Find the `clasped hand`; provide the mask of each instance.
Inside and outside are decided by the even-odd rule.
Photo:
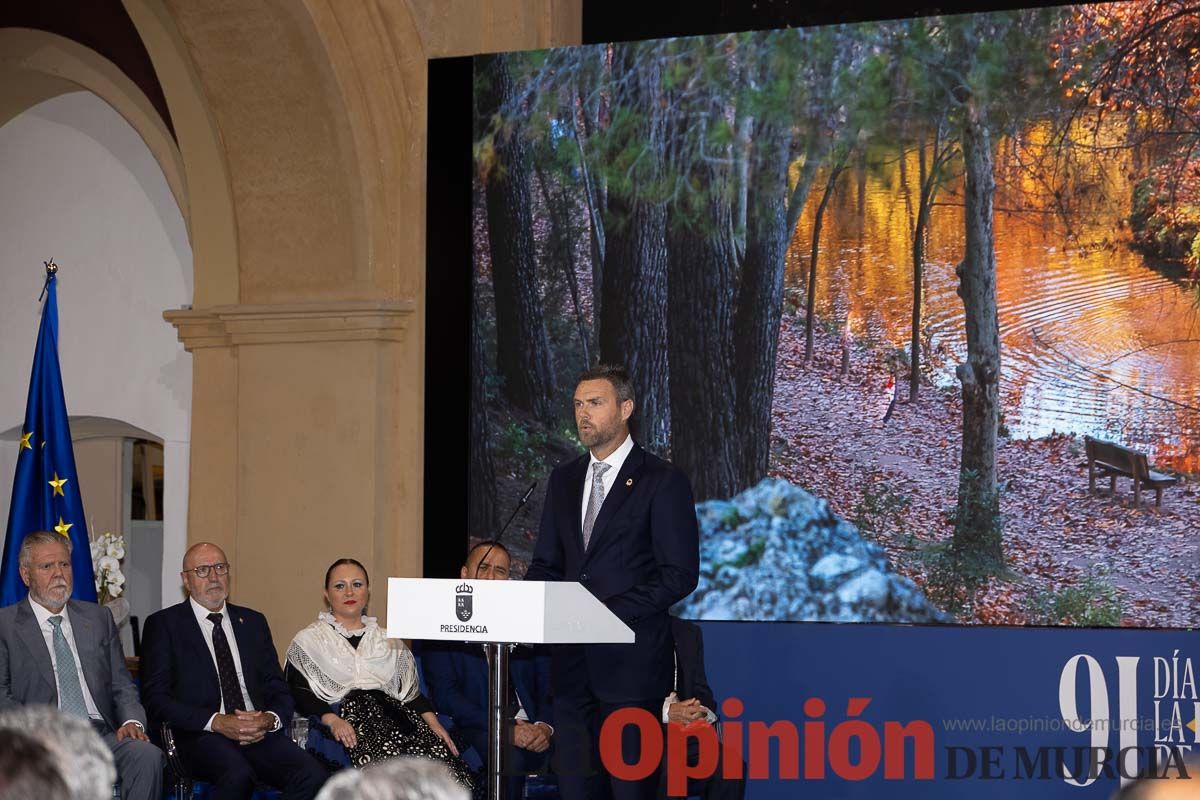
[[[519,719],[514,722],[513,733],[513,742],[516,747],[536,753],[546,752],[550,745],[550,735],[548,727],[542,723],[530,723],[524,720]]]
[[[695,698],[691,698],[686,700],[670,703],[668,710],[668,721],[686,725],[698,721],[707,720],[708,709]]]
[[[213,731],[241,744],[251,744],[262,740],[267,732],[275,727],[275,717],[263,711],[251,711],[237,710],[232,714],[218,714],[213,718],[212,725]]]

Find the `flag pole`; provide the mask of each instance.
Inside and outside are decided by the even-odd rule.
[[[35,531],[53,531],[70,542],[74,599],[93,602],[97,599],[86,515],[74,456],[58,351],[57,264],[51,259],[44,262],[46,276],[41,297],[41,309],[24,420],[17,449],[12,494],[0,563],[0,606],[6,606],[25,598],[27,589],[20,574],[20,548],[26,536]]]
[[[52,258],[44,263],[44,265],[46,272],[46,279],[43,285],[42,291],[37,301],[41,302],[45,296],[48,286],[53,279],[59,268]]]

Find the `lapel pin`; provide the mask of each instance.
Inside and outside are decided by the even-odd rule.
[[[244,620],[240,615],[238,618],[239,624],[244,624]]]
[[[631,487],[633,484],[633,480],[632,478],[628,478],[625,483],[626,487]]]

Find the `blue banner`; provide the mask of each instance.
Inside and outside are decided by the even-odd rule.
[[[18,446],[15,476],[0,576],[0,606],[7,606],[24,598],[28,592],[19,573],[19,552],[22,541],[28,533],[39,530],[55,531],[72,541],[73,595],[75,599],[95,602],[97,598],[86,523],[73,452],[57,349],[58,322],[55,277],[52,273],[46,283],[46,295],[34,356],[25,417]]]
[[[1185,630],[1049,628],[702,622],[708,679],[722,708],[722,746],[742,755],[748,776],[748,800],[801,797],[951,799],[1067,798],[1105,800],[1134,775],[1171,772],[1182,761],[1194,773],[1200,750],[1200,697],[1197,690],[1200,635]]]

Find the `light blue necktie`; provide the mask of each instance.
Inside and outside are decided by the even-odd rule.
[[[87,710],[82,687],[78,675],[77,664],[61,628],[63,616],[58,615],[48,618],[53,629],[52,638],[55,657],[55,667],[59,690],[59,707],[65,712],[87,719],[89,715]]]
[[[605,491],[603,483],[603,476],[612,466],[603,462],[596,462],[592,465],[593,471],[593,478],[592,487],[582,529],[583,534],[584,548],[588,547],[595,523],[605,498]]]

